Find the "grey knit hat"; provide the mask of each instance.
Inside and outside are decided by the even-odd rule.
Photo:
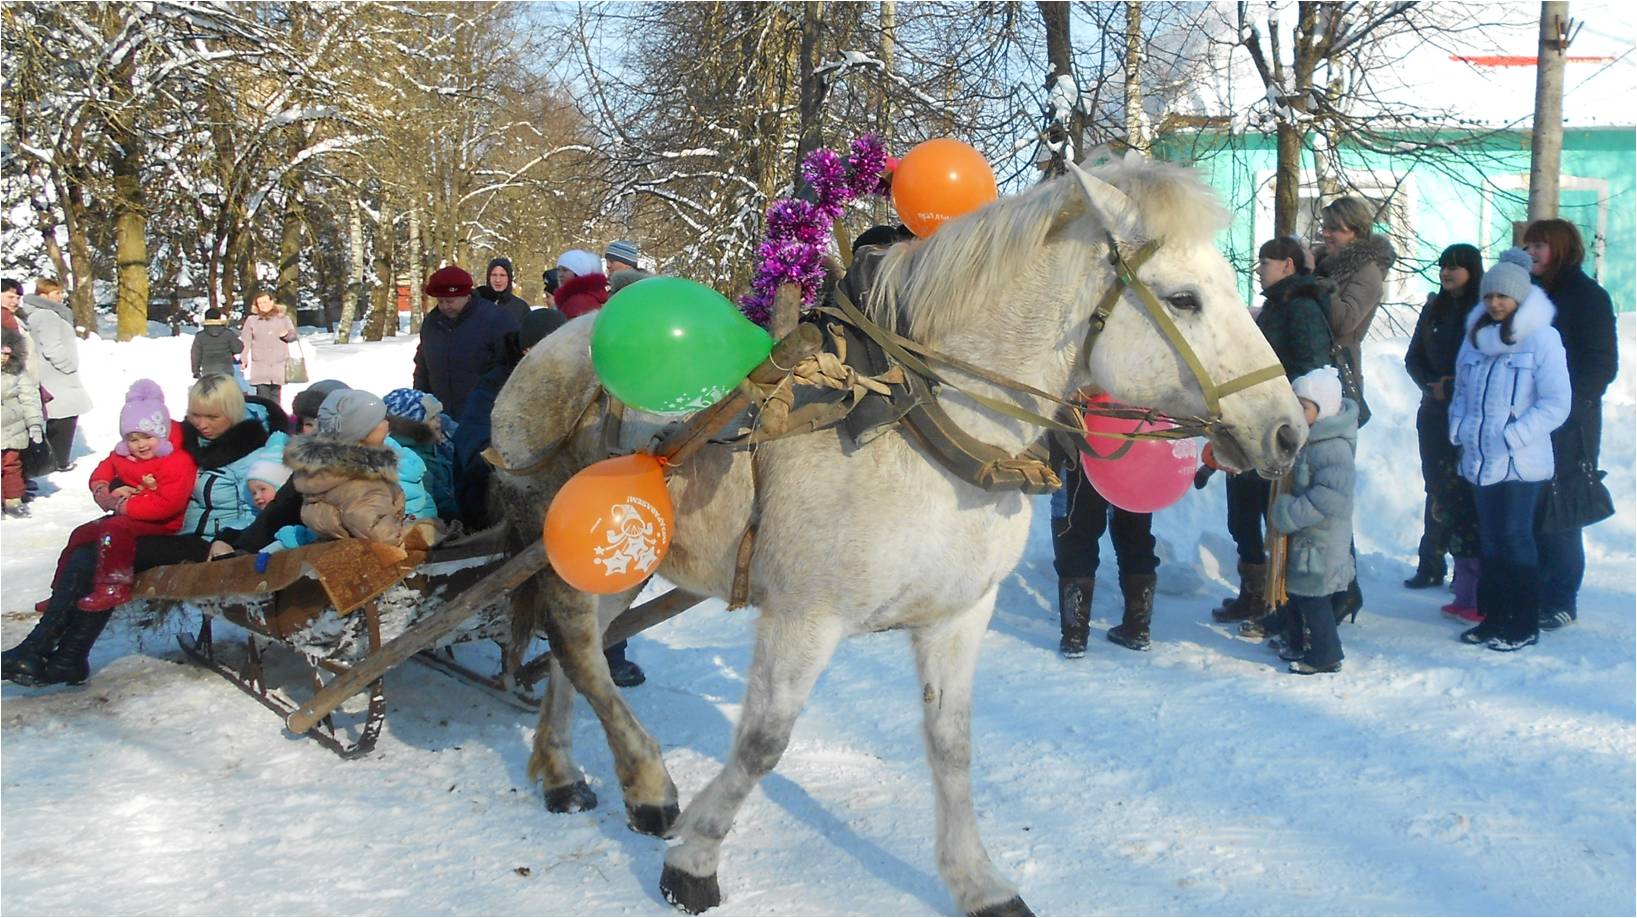
[[[317,432],[321,435],[347,441],[360,441],[378,426],[387,416],[387,409],[383,401],[373,394],[358,389],[340,389],[325,398],[317,414]]]
[[[639,254],[635,244],[627,240],[617,240],[609,244],[604,254],[604,258],[624,263],[634,268],[638,267]]]
[[[325,379],[311,384],[301,392],[294,396],[292,403],[292,411],[298,417],[305,419],[315,419],[320,407],[328,395],[335,391],[349,388],[343,381],[332,379]]]
[[[1502,253],[1496,264],[1485,272],[1480,283],[1479,297],[1482,302],[1492,293],[1504,295],[1521,304],[1527,297],[1531,288],[1528,254],[1521,250],[1513,249]]]

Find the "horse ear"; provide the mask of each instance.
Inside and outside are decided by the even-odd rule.
[[[1071,162],[1066,165],[1076,179],[1093,214],[1099,218],[1103,225],[1116,239],[1121,241],[1143,238],[1144,234],[1139,213],[1134,203],[1119,189],[1093,176]]]

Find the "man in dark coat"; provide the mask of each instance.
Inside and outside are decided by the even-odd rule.
[[[474,290],[477,295],[498,305],[510,315],[515,323],[520,326],[530,309],[529,304],[516,294],[513,264],[508,258],[496,257],[489,262],[486,276],[488,283]]]
[[[413,388],[431,393],[449,410],[458,414],[479,377],[506,359],[509,335],[515,335],[519,325],[502,307],[484,298],[472,296],[472,277],[458,266],[450,265],[434,273],[425,286],[425,293],[437,300],[437,308],[427,315],[421,330],[421,340],[414,359]]]

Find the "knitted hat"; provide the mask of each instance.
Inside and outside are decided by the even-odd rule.
[[[1314,404],[1318,410],[1316,419],[1320,420],[1337,415],[1340,411],[1342,396],[1342,384],[1337,369],[1332,366],[1322,366],[1311,371],[1292,382],[1292,389],[1298,398]]]
[[[638,251],[635,244],[627,240],[617,240],[609,244],[604,254],[605,259],[621,262],[633,268],[638,267]]]
[[[531,310],[523,319],[518,335],[518,346],[524,350],[531,348],[544,338],[562,326],[567,320],[563,313],[556,309],[546,308]]]
[[[292,411],[295,416],[306,419],[315,419],[320,407],[327,396],[335,391],[349,388],[346,383],[333,379],[326,379],[311,384],[300,393],[294,396],[292,403]]]
[[[226,325],[226,319],[220,309],[213,308],[207,310],[203,317],[203,325]]]
[[[260,481],[268,484],[277,489],[283,486],[290,477],[292,473],[289,468],[280,462],[266,458],[256,460],[249,465],[245,478],[247,482],[252,481]]]
[[[444,409],[440,401],[431,394],[411,388],[399,388],[388,393],[383,400],[387,410],[390,415],[417,421],[424,421],[442,414]]]
[[[317,414],[317,432],[321,435],[347,441],[360,441],[378,426],[387,417],[387,409],[381,399],[365,391],[354,389],[342,389],[333,392],[325,398]]]
[[[1479,289],[1479,297],[1482,302],[1492,293],[1505,295],[1521,304],[1528,296],[1531,286],[1529,270],[1530,260],[1526,252],[1518,249],[1512,249],[1502,253],[1496,264],[1483,274]]]
[[[173,450],[169,439],[171,422],[162,391],[157,383],[149,379],[139,379],[129,387],[119,418],[119,433],[122,438],[115,448],[115,452],[123,456],[130,456],[129,448],[123,437],[131,433],[142,433],[158,438],[159,444],[155,454],[159,456],[168,456]]]
[[[601,260],[591,252],[581,249],[572,249],[562,253],[557,262],[558,267],[568,269],[578,276],[582,276],[602,273],[603,266]]]
[[[450,265],[442,268],[432,274],[427,281],[424,290],[426,295],[434,297],[456,297],[469,295],[473,288],[473,280],[470,274],[457,265]]]

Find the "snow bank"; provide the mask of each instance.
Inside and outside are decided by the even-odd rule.
[[[1375,419],[1363,434],[1357,528],[1367,611],[1342,631],[1348,666],[1339,677],[1289,677],[1266,649],[1234,638],[1205,614],[1233,561],[1219,481],[1155,518],[1167,555],[1150,654],[1131,653],[1095,638],[1120,615],[1110,548],[1094,606],[1094,644],[1083,661],[1059,659],[1047,513],[1042,497],[1023,564],[1003,584],[975,687],[973,792],[991,855],[1041,914],[1631,914],[1634,904],[1634,769],[1633,380],[1629,362],[1606,402],[1604,461],[1620,514],[1587,534],[1590,565],[1578,623],[1513,656],[1463,646],[1436,609],[1446,596],[1401,588],[1413,562],[1422,498],[1413,430],[1414,392],[1399,364],[1405,341],[1369,343],[1367,370]],[[389,722],[373,756],[344,764],[312,742],[283,734],[268,711],[182,658],[166,635],[112,629],[95,650],[96,677],[82,689],[2,689],[0,912],[12,914],[673,914],[656,892],[665,843],[628,831],[606,745],[582,704],[574,747],[602,801],[594,812],[549,816],[524,774],[534,717],[415,664],[388,676]],[[885,633],[847,642],[822,680],[779,768],[751,795],[722,851],[723,914],[948,914],[954,908],[933,866],[931,795],[920,745],[918,688],[904,637]],[[650,680],[625,696],[659,740],[685,802],[701,790],[723,761],[749,663],[747,616],[710,603],[635,638],[630,649]],[[84,458],[76,472],[54,475],[32,521],[0,524],[0,590],[6,646],[26,633],[67,529],[92,516]],[[85,344],[84,364],[100,408],[84,419],[82,448],[100,455],[113,444],[114,407],[134,377],[157,378],[182,413],[188,338]],[[383,392],[408,382],[414,338],[338,347],[317,336],[310,371]],[[1621,350],[1632,355],[1633,317],[1621,316]],[[469,648],[464,658],[493,661],[493,648]],[[299,691],[293,669],[273,673]]]

